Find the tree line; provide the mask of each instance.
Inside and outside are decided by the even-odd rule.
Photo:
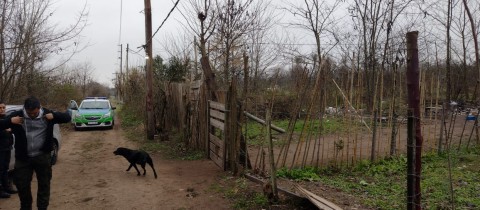
[[[64,109],[68,103],[67,99],[80,99],[86,96],[99,95],[109,95],[109,88],[93,80],[92,73],[94,67],[88,63],[72,63],[70,59],[87,46],[81,43],[81,33],[86,26],[88,14],[85,8],[79,8],[79,14],[72,24],[62,28],[50,19],[55,12],[50,1],[39,1],[35,0],[23,1],[7,0],[0,2],[0,98],[10,104],[17,104],[22,103],[24,98],[30,95],[34,95],[41,99],[44,104]]]

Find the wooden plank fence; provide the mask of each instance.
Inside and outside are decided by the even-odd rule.
[[[225,162],[226,152],[225,129],[225,111],[226,113],[225,105],[217,102],[212,101],[208,101],[208,123],[212,128],[209,129],[208,147],[208,151],[209,157],[215,164],[224,170],[226,167]]]

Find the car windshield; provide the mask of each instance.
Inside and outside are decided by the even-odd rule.
[[[107,109],[109,108],[109,104],[108,101],[84,101],[80,106],[79,108],[82,109]]]

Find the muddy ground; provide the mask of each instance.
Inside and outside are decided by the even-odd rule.
[[[113,151],[118,147],[137,148],[132,142],[127,141],[118,122],[113,130],[96,130],[74,131],[68,128],[63,130],[62,143],[57,164],[53,168],[53,179],[51,185],[50,209],[67,209],[71,210],[80,209],[209,209],[230,209],[230,202],[217,192],[211,189],[217,178],[225,174],[209,160],[183,161],[175,160],[165,160],[153,154],[154,163],[159,179],[154,178],[151,168],[148,167],[146,176],[138,176],[133,168],[127,173],[128,162],[122,157],[113,155]],[[17,195],[13,195],[10,199],[0,199],[0,209],[19,209],[19,200]],[[32,191],[35,196],[37,183],[34,179],[32,186]],[[34,207],[36,201],[34,195]]]
[[[199,160],[189,161],[165,159],[159,154],[151,154],[159,179],[154,178],[151,168],[147,167],[147,176],[138,176],[133,168],[127,173],[128,162],[122,157],[113,155],[113,151],[118,147],[139,148],[135,143],[127,140],[121,127],[121,121],[117,119],[114,129],[93,129],[77,131],[67,125],[62,127],[62,144],[57,164],[53,168],[53,176],[49,209],[67,209],[71,210],[82,209],[186,209],[234,209],[235,201],[226,197],[223,191],[216,188],[228,186],[228,181],[235,182],[236,178],[223,171],[210,160]],[[318,183],[308,183],[300,183],[307,189],[335,203],[345,209],[368,209],[361,206],[359,200],[342,192]],[[316,209],[304,201],[299,203],[292,204],[272,205],[269,209]],[[19,209],[19,200],[17,194],[8,199],[0,199],[0,209]],[[246,180],[249,187],[254,191],[261,192],[262,188],[260,184]],[[287,190],[294,191],[291,185],[280,181],[278,186]],[[34,197],[34,207],[36,200],[36,179],[32,183],[32,190]],[[281,193],[282,200],[289,197]]]

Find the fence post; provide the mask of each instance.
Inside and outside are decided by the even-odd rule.
[[[420,113],[420,101],[419,78],[419,70],[418,47],[417,41],[418,37],[418,31],[410,32],[406,33],[407,55],[407,72],[406,72],[408,95],[408,107],[410,111],[413,111],[414,122],[415,126],[415,156],[414,160],[415,166],[414,172],[415,176],[415,209],[421,209],[421,190],[420,186],[421,176],[421,168],[422,146],[423,140],[421,132]]]
[[[238,174],[239,164],[239,154],[240,142],[237,135],[238,134],[237,111],[236,79],[233,77],[227,96],[226,108],[225,115],[226,116],[225,123],[225,139],[227,147],[227,152],[226,156],[228,159],[228,166],[230,170],[231,170],[233,174]]]
[[[273,199],[276,200],[278,199],[278,195],[276,177],[276,171],[274,158],[273,149],[273,143],[271,135],[271,107],[269,103],[266,103],[266,131],[266,137],[268,141],[269,151],[269,159],[271,176],[270,176],[272,188]]]
[[[413,114],[413,112],[410,108],[408,111],[407,128],[407,208],[408,210],[412,210],[414,209],[415,199],[415,171],[414,167],[415,159],[415,144],[414,140],[415,136],[415,122]]]

